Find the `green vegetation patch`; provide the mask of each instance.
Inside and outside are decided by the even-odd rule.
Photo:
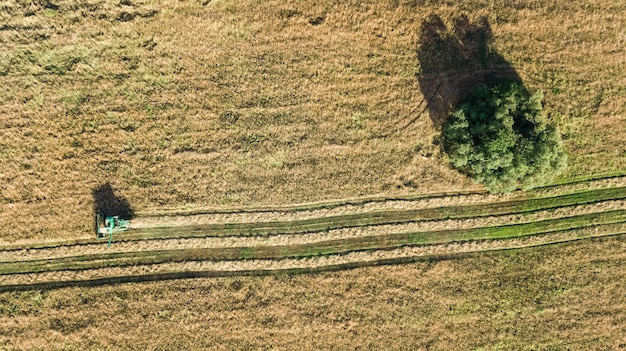
[[[548,124],[542,110],[543,93],[539,91],[532,95],[519,83],[501,83],[491,87],[482,84],[477,86],[468,97],[452,114],[443,129],[446,150],[449,155],[453,166],[471,177],[474,181],[483,183],[492,193],[509,192],[519,187],[529,189],[549,183],[566,168],[567,157],[563,149],[561,137],[556,128]]]

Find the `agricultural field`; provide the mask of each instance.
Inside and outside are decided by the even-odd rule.
[[[626,349],[625,254],[626,206],[626,3],[615,1],[452,1],[402,0],[390,1],[76,0],[0,1],[0,184],[0,350],[77,349],[344,349],[591,350]],[[502,77],[520,80],[529,91],[543,90],[546,118],[561,130],[569,167],[551,184],[531,190],[495,195],[451,168],[442,146],[441,127],[452,108],[473,85]],[[94,211],[130,217],[132,229],[115,235],[111,246],[94,238]]]
[[[262,277],[230,277],[122,284],[95,288],[85,287],[1,293],[0,346],[9,350],[92,350],[233,349],[314,350],[318,349],[511,350],[622,350],[626,342],[626,297],[624,293],[626,246],[623,235],[612,238],[518,250],[484,253],[448,260],[419,262],[403,265],[383,266],[308,275],[274,275]]]

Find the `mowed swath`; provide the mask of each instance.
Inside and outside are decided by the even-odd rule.
[[[241,235],[215,236],[211,235],[191,237],[186,234],[182,237],[162,238],[158,236],[143,238],[123,236],[116,236],[115,245],[108,247],[99,242],[89,241],[60,243],[24,246],[14,246],[10,249],[6,248],[0,252],[0,261],[10,261],[18,257],[22,260],[28,260],[103,253],[172,250],[190,248],[204,248],[270,246],[304,244],[341,239],[379,235],[407,233],[418,233],[449,230],[469,230],[474,228],[504,226],[539,221],[544,221],[563,217],[582,216],[603,211],[617,210],[625,208],[626,200],[600,202],[592,205],[572,206],[562,207],[557,210],[544,210],[527,213],[472,218],[419,221],[401,224],[381,224],[373,226],[361,226],[310,232],[287,233],[266,235]]]
[[[626,232],[626,187],[606,186],[607,182],[594,180],[578,182],[580,190],[571,193],[571,187],[560,185],[563,194],[539,195],[550,192],[548,188],[540,189],[535,194],[513,194],[515,200],[444,207],[348,213],[326,217],[267,222],[234,222],[189,226],[145,228],[117,234],[112,250],[86,240],[5,247],[0,253],[2,261],[0,281],[4,289],[52,286],[63,284],[91,284],[200,276],[264,274],[279,271],[310,271],[347,268],[365,265],[399,263],[420,259],[428,259],[472,252],[519,248],[603,236],[620,235]],[[242,209],[229,210],[233,213],[268,213],[269,209]],[[307,216],[307,207],[302,205],[293,213]],[[619,184],[622,177],[614,177],[610,183]],[[427,196],[403,202],[424,201]],[[321,204],[310,205],[313,212]],[[341,207],[340,201],[331,206]]]

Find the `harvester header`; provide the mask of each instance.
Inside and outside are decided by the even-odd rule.
[[[112,239],[113,234],[127,230],[130,228],[130,221],[128,220],[120,219],[119,216],[106,216],[102,213],[97,213],[95,216],[95,232],[98,239],[108,239],[108,247],[110,247]]]

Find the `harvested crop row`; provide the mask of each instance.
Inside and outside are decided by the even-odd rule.
[[[365,252],[389,252],[404,247],[435,247],[452,243],[466,246],[473,242],[487,242],[519,240],[527,241],[532,238],[557,237],[566,233],[593,231],[609,234],[626,231],[626,212],[623,208],[626,196],[626,187],[588,190],[550,197],[533,197],[503,202],[474,205],[350,214],[339,216],[277,222],[241,223],[229,223],[213,225],[200,225],[178,228],[154,228],[127,234],[126,249],[103,252],[102,245],[93,253],[71,251],[95,246],[88,242],[72,245],[54,244],[48,248],[11,249],[4,252],[13,254],[20,252],[33,257],[18,257],[6,259],[0,270],[5,278],[45,274],[55,277],[64,277],[69,271],[80,272],[130,267],[155,267],[189,261],[200,262],[260,261],[279,261],[317,257],[343,257]],[[175,238],[173,240],[157,240],[159,236]],[[152,247],[135,247],[136,244],[152,244]],[[180,238],[189,235],[190,239]]]
[[[70,257],[79,255],[121,252],[131,252],[228,247],[282,246],[308,244],[325,241],[368,236],[385,235],[400,233],[468,229],[493,226],[511,225],[578,215],[583,215],[626,208],[626,200],[615,200],[586,205],[571,206],[559,208],[554,210],[544,210],[526,214],[518,214],[462,219],[452,219],[414,222],[401,224],[386,224],[374,226],[343,228],[320,232],[248,237],[248,236],[181,238],[142,240],[132,240],[115,242],[111,248],[107,248],[103,243],[97,243],[61,246],[50,248],[10,250],[0,251],[0,262],[21,261],[48,258]]]
[[[192,225],[183,227],[152,228],[136,229],[131,233],[126,234],[127,238],[203,237],[212,236],[252,236],[327,231],[341,228],[369,226],[374,225],[407,223],[421,221],[432,221],[444,218],[451,219],[462,219],[474,217],[485,217],[508,214],[530,213],[544,209],[555,209],[560,207],[596,203],[607,200],[622,199],[626,198],[626,188],[614,188],[597,190],[545,198],[512,201],[480,205],[473,205],[426,209],[402,210],[352,214],[340,216],[288,221],[249,223],[235,223]]]
[[[453,219],[462,219],[472,217],[489,216],[519,213],[528,213],[540,210],[626,198],[626,187],[620,188],[598,189],[558,196],[534,198],[487,204],[418,209],[410,210],[393,210],[347,214],[340,216],[305,219],[289,221],[261,222],[235,222],[223,223],[191,224],[195,223],[212,222],[212,220],[199,220],[203,215],[189,216],[189,224],[183,227],[170,227],[140,228],[124,233],[124,240],[139,239],[172,238],[188,237],[229,236],[249,235],[247,236],[270,235],[333,230],[345,227],[355,227],[371,225],[379,225],[391,223],[406,223],[420,221],[432,221],[444,218]],[[83,238],[69,241],[26,242],[4,246],[4,250],[13,249],[15,250],[64,246],[76,244],[88,244],[93,243],[92,239]]]
[[[270,212],[210,213],[182,216],[177,215],[173,216],[164,215],[157,217],[140,217],[133,220],[131,226],[135,229],[168,228],[200,226],[211,224],[242,223],[266,223],[308,221],[319,220],[326,218],[330,220],[352,216],[352,218],[368,217],[374,214],[387,214],[412,211],[420,211],[430,219],[449,215],[464,216],[480,213],[486,216],[497,210],[494,214],[503,214],[505,210],[511,211],[530,211],[545,208],[552,208],[626,197],[626,187],[616,188],[585,190],[581,192],[557,196],[553,195],[549,196],[529,199],[518,199],[507,201],[493,202],[492,195],[461,195],[457,198],[447,197],[448,205],[443,205],[436,199],[400,200],[392,200],[381,203],[370,203],[360,207],[354,206],[344,207],[339,211],[335,209],[324,209],[294,212]],[[462,199],[474,198],[491,199],[488,201],[473,201],[471,205]]]
[[[215,223],[248,222],[265,222],[308,219],[378,211],[399,210],[409,210],[484,204],[509,200],[519,200],[531,198],[551,197],[566,194],[611,188],[626,187],[626,176],[553,186],[532,190],[526,193],[517,192],[509,194],[497,195],[482,193],[437,195],[411,198],[389,199],[364,199],[332,203],[303,205],[295,207],[252,209],[209,210],[203,211],[199,210],[186,213],[168,212],[142,215],[134,220],[132,224],[134,228],[170,227]]]
[[[603,178],[579,182],[569,183],[534,189],[530,190],[529,194],[533,196],[553,196],[561,194],[581,192],[587,190],[611,188],[622,187],[626,187],[626,176],[622,175],[619,176]]]
[[[232,247],[222,248],[189,249],[83,255],[61,258],[11,262],[5,262],[0,268],[0,273],[5,274],[36,273],[48,271],[79,270],[119,266],[157,264],[171,262],[214,260],[239,260],[243,258],[258,259],[279,259],[345,253],[356,251],[397,248],[404,246],[440,244],[451,242],[493,239],[509,239],[515,237],[546,234],[560,231],[601,226],[619,225],[626,222],[626,210],[614,211],[506,226],[478,228],[474,229],[409,233],[399,233],[325,241],[308,244],[281,246]]]
[[[280,271],[310,271],[322,270],[326,267],[340,269],[358,266],[404,262],[408,259],[412,260],[433,258],[473,252],[520,248],[609,235],[623,235],[626,231],[626,224],[613,225],[570,230],[534,236],[509,239],[459,242],[431,245],[411,246],[388,250],[377,250],[350,252],[345,254],[289,259],[267,260],[259,259],[228,261],[194,261],[92,269],[72,271],[57,271],[40,273],[0,275],[0,290],[9,290],[26,287],[30,285],[60,282],[67,284],[103,279],[101,283],[166,279],[195,276],[212,276],[240,274],[261,274]],[[185,274],[193,271],[199,274]]]
[[[408,210],[434,208],[446,206],[491,203],[497,200],[502,200],[503,196],[477,194],[457,195],[438,198],[388,200],[383,202],[370,202],[359,205],[350,204],[329,208],[295,211],[267,211],[222,213],[218,212],[183,215],[169,215],[165,214],[154,216],[139,217],[132,221],[133,228],[172,227],[216,223],[226,223],[237,222],[242,223],[304,220],[309,219],[340,216],[348,214],[366,213],[376,211],[399,210]]]

